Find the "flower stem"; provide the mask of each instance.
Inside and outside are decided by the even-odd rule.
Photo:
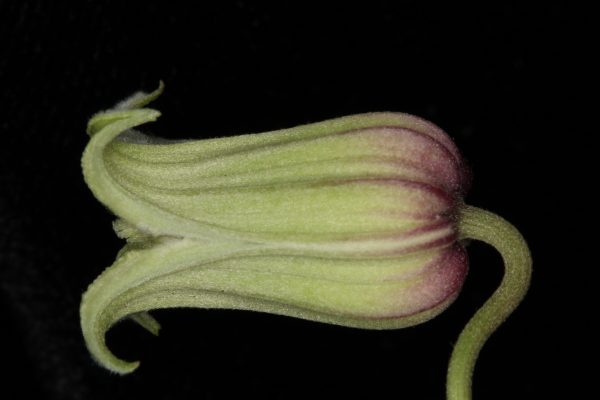
[[[487,243],[496,248],[503,258],[505,266],[505,273],[500,285],[488,300],[476,313],[461,332],[453,351],[449,365],[447,379],[447,400],[471,400],[471,384],[474,367],[479,353],[485,342],[519,304],[527,292],[530,282],[532,261],[528,247],[524,239],[517,229],[504,219],[490,212],[471,206],[463,206],[459,218],[459,230],[461,238],[479,240]]]

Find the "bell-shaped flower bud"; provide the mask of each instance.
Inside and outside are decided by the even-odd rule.
[[[149,95],[137,95],[121,103],[118,108],[94,115],[87,129],[91,137],[82,161],[85,180],[96,197],[118,217],[114,225],[116,233],[129,241],[116,260],[88,289],[81,304],[81,321],[85,340],[93,356],[104,366],[122,374],[130,371],[138,365],[118,359],[106,347],[103,334],[117,321],[128,316],[156,334],[160,326],[146,311],[159,308],[180,307],[228,308],[262,311],[348,326],[377,329],[398,328],[416,324],[436,316],[456,298],[467,272],[467,257],[459,238],[462,218],[469,213],[462,199],[470,180],[467,169],[451,139],[438,127],[417,117],[399,113],[373,113],[356,115],[272,132],[213,139],[168,141],[143,134],[133,128],[156,119],[160,112],[141,107],[160,94],[162,88]]]

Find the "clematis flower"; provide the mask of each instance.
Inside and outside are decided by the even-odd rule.
[[[120,360],[107,349],[103,335],[113,324],[128,316],[156,335],[160,326],[147,312],[153,309],[177,307],[221,308],[255,310],[354,327],[373,329],[399,328],[421,323],[441,313],[457,296],[467,273],[467,258],[461,238],[468,236],[494,242],[498,229],[507,231],[511,248],[519,239],[521,257],[529,257],[521,237],[509,224],[490,213],[464,205],[463,198],[469,182],[468,170],[451,139],[435,125],[416,117],[399,113],[376,113],[362,114],[271,132],[206,140],[168,141],[140,133],[134,128],[157,119],[160,112],[142,107],[162,93],[162,87],[150,94],[137,94],[111,110],[94,115],[87,126],[90,139],[82,160],[84,178],[95,196],[117,216],[113,229],[128,242],[113,264],[90,285],[81,303],[81,323],[85,341],[94,359],[116,373],[130,373],[139,363]],[[456,375],[470,386],[470,372],[482,343],[521,300],[530,277],[526,266],[518,276],[520,286],[509,305],[495,306],[493,321],[486,334],[466,341],[477,349],[465,366],[459,363]],[[483,232],[492,229],[491,239]],[[481,221],[490,222],[482,230]]]

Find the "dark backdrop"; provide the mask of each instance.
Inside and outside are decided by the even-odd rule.
[[[535,264],[534,283],[525,302],[484,348],[475,373],[475,399],[540,398],[575,387],[564,378],[586,354],[573,351],[572,332],[586,331],[592,322],[572,320],[571,294],[592,291],[592,279],[572,279],[590,264],[577,257],[584,244],[568,240],[578,233],[577,224],[586,218],[585,203],[572,201],[576,182],[570,169],[579,158],[572,144],[581,149],[589,131],[575,131],[574,124],[584,112],[575,105],[587,90],[586,66],[588,14],[556,1],[537,6],[508,2],[471,6],[447,2],[444,6],[421,2],[368,2],[354,6],[279,2],[275,5],[249,1],[189,2],[148,3],[83,1],[67,2],[0,1],[0,331],[4,372],[0,377],[2,398],[87,399],[125,399],[145,395],[160,399],[224,399],[240,396],[268,399],[321,398],[361,398],[442,399],[450,347],[465,323],[496,286],[502,274],[502,262],[492,248],[476,243],[470,244],[471,270],[462,294],[451,308],[434,320],[414,328],[384,332],[363,331],[250,312],[189,310],[155,312],[164,329],[156,339],[131,323],[118,324],[108,335],[109,346],[119,355],[142,360],[142,367],[129,377],[113,376],[91,362],[79,330],[78,307],[82,291],[113,259],[122,244],[111,231],[111,216],[93,197],[83,182],[79,162],[86,140],[86,119],[136,90],[153,90],[161,78],[166,84],[165,94],[154,105],[164,116],[149,128],[161,136],[202,138],[269,130],[360,112],[389,110],[413,113],[435,122],[452,135],[473,169],[473,185],[466,202],[492,210],[513,222],[530,242]]]

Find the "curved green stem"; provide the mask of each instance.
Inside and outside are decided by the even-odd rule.
[[[471,383],[474,367],[479,353],[485,342],[498,327],[507,318],[523,299],[529,287],[532,261],[526,242],[517,229],[504,219],[490,212],[471,206],[465,206],[461,211],[459,223],[459,231],[463,239],[469,238],[483,241],[496,248],[502,256],[505,266],[505,272],[501,284],[489,299],[476,313],[464,328],[458,339],[453,351],[450,361],[447,378],[447,400],[466,400],[471,399]]]

